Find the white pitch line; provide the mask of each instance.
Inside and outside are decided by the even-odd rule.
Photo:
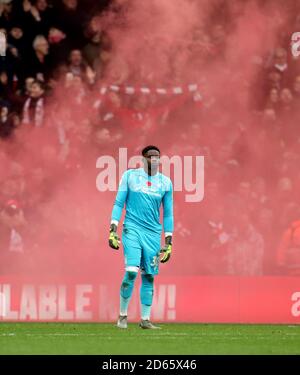
[[[1,333],[0,336],[16,336],[16,334],[14,333]]]
[[[168,340],[173,339],[178,339],[179,336],[184,337],[188,336],[189,339],[194,340],[205,339],[209,338],[213,339],[218,338],[219,340],[221,336],[227,339],[225,340],[256,339],[260,340],[275,339],[274,335],[221,335],[213,334],[215,335],[203,334],[195,335],[178,333],[176,334],[165,333],[167,334],[160,333],[162,334],[158,334],[146,336],[148,340],[167,338]],[[121,337],[96,333],[22,333],[0,333],[0,337],[8,337],[23,336],[40,338],[51,337],[100,337],[111,340],[112,339],[118,339]],[[300,336],[297,334],[286,334],[278,338],[281,340],[285,340],[293,338],[297,338]],[[126,335],[126,339],[135,339],[138,335],[140,338],[140,334],[136,334],[132,335],[131,332],[126,332],[130,335]]]
[[[106,335],[102,333],[25,333],[26,336],[88,336],[107,337],[111,337],[111,335]],[[173,337],[184,336],[191,336],[187,333],[181,333],[173,334],[167,333],[169,334],[155,334],[155,336],[160,337],[169,337],[175,336]],[[140,336],[139,334],[135,334],[130,336],[135,338],[135,337]],[[133,333],[129,331],[128,331],[124,331],[128,333]],[[119,337],[117,336],[113,336],[117,338]],[[131,337],[129,336],[127,336],[127,337]],[[202,336],[197,336],[200,337]]]

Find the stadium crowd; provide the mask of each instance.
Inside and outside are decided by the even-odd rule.
[[[123,91],[109,91],[102,95],[98,94],[103,82],[121,86],[127,83],[148,84],[155,80],[155,70],[150,74],[115,55],[110,38],[99,26],[99,16],[107,7],[110,1],[74,0],[1,0],[0,5],[0,32],[7,35],[6,56],[0,56],[0,196],[0,274],[35,269],[34,261],[43,264],[45,273],[52,261],[56,270],[65,270],[68,263],[72,273],[81,271],[79,264],[90,265],[99,255],[99,212],[103,212],[103,223],[108,223],[114,195],[95,192],[95,161],[98,156],[112,154],[122,146],[135,153],[152,137],[167,155],[205,155],[205,197],[201,203],[185,203],[183,194],[175,191],[175,249],[173,261],[178,273],[220,275],[300,274],[300,205],[298,192],[300,187],[298,168],[300,160],[299,104],[300,92],[300,60],[290,54],[290,36],[295,31],[300,31],[300,6],[292,0],[286,10],[289,17],[279,26],[277,46],[271,50],[266,45],[265,54],[255,58],[256,76],[235,97],[207,95],[209,83],[199,72],[200,91],[204,91],[201,102],[193,95],[129,95]],[[215,51],[223,51],[231,25],[226,15],[226,7],[220,7],[216,22],[210,22],[211,28],[195,30],[194,41],[198,52],[191,64],[218,64],[226,61],[226,55]],[[171,76],[164,84],[169,87],[176,85],[187,65],[175,60]],[[233,120],[226,110],[230,100],[237,109]],[[227,78],[233,81],[240,78],[237,72],[230,71]],[[238,101],[248,95],[250,99],[246,109]],[[93,201],[100,205],[92,213],[89,207]],[[80,181],[81,188],[74,191],[74,185]],[[70,249],[70,253],[59,252],[59,248]],[[89,197],[85,199],[81,196],[81,190]],[[174,272],[170,266],[166,272]]]

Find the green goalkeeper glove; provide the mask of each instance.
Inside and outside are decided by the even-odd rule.
[[[110,228],[109,245],[112,248],[116,250],[118,250],[120,246],[119,247],[120,241],[120,239],[116,232],[117,230],[117,226],[115,224],[111,224]]]
[[[160,251],[161,255],[162,253],[161,260],[160,258],[161,263],[165,263],[170,259],[172,250],[172,236],[167,236],[165,239],[165,245]]]

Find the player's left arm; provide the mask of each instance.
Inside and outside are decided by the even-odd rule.
[[[167,191],[165,193],[162,201],[163,207],[163,224],[165,236],[165,245],[161,250],[162,255],[161,260],[162,264],[166,262],[170,259],[172,250],[172,243],[174,226],[173,205],[173,188],[171,180]]]

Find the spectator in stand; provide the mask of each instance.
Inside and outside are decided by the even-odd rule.
[[[110,81],[117,85],[121,85],[125,83],[128,79],[130,75],[130,69],[125,59],[120,56],[113,56],[113,58],[111,61],[106,67],[105,73],[105,77],[108,77]]]
[[[262,275],[263,271],[264,244],[264,240],[261,234],[256,230],[251,222],[247,211],[243,211],[238,215],[238,219],[235,224],[235,227],[228,244],[227,263],[227,271],[229,275],[250,276],[258,276]]]
[[[57,14],[57,22],[58,28],[64,32],[68,36],[70,40],[71,48],[76,49],[81,49],[85,43],[85,39],[83,33],[83,27],[79,27],[79,25],[83,25],[85,20],[84,13],[79,8],[78,0],[62,0],[58,7]]]
[[[34,0],[30,1],[26,0],[23,3],[23,8],[25,13],[27,17],[27,23],[30,28],[32,35],[42,35],[47,36],[50,28],[55,22],[53,10],[49,5],[47,0]]]
[[[35,127],[40,127],[43,125],[45,114],[45,101],[44,92],[45,94],[43,83],[37,80],[35,80],[30,87],[30,97],[26,101],[24,105],[23,110],[22,123],[27,125],[30,124]]]
[[[20,184],[20,183],[19,179],[14,178],[11,174],[11,166],[9,162],[8,161],[7,167],[8,165],[8,170],[7,170],[5,175],[4,176],[5,178],[1,181],[0,182],[0,201],[4,202],[9,200],[9,199],[13,198],[18,200],[22,198],[23,190],[24,185]]]
[[[277,245],[277,239],[274,235],[274,227],[275,219],[273,213],[273,209],[265,207],[260,207],[256,213],[255,211],[255,217],[254,221],[256,224],[257,229],[262,235],[264,239],[264,248],[263,271],[264,274],[276,274],[276,266],[274,256],[274,250]]]
[[[28,60],[26,68],[26,76],[31,76],[38,80],[43,82],[47,82],[50,77],[50,72],[51,68],[49,60],[49,44],[46,38],[42,35],[39,35],[34,38],[33,44],[34,54],[29,56],[28,55]]]
[[[13,113],[9,113],[9,109],[8,105],[2,105],[0,108],[0,138],[3,139],[9,138],[12,134],[16,125],[14,116],[16,116],[17,115]]]
[[[94,63],[93,68],[97,75],[97,77],[101,78],[105,77],[108,70],[109,65],[112,60],[113,55],[112,54],[108,39],[109,38],[105,37],[106,42],[105,44],[102,40],[102,47],[98,56],[95,60]]]
[[[11,88],[9,84],[7,72],[5,71],[1,71],[0,74],[0,99],[5,100],[9,99],[9,98],[11,94]]]
[[[83,51],[83,55],[89,65],[90,66],[94,68],[95,66],[95,62],[98,57],[101,50],[102,41],[103,35],[104,37],[102,30],[101,32],[99,21],[99,17],[93,17],[89,24],[89,25],[86,31],[86,36],[88,39],[88,43],[84,46]]]
[[[79,76],[74,76],[73,75],[72,80],[70,76],[71,83],[70,84],[70,89],[69,94],[70,92],[71,99],[70,103],[73,103],[74,106],[73,111],[81,110],[81,106],[83,103],[87,95],[87,91],[83,81],[81,77]],[[75,108],[78,106],[78,109]],[[86,113],[84,116],[86,117]]]
[[[29,97],[31,93],[31,87],[35,80],[33,77],[27,77],[25,81],[24,90],[24,95],[27,97]]]
[[[276,48],[274,52],[273,68],[275,68],[278,72],[282,73],[286,71],[287,71],[288,67],[287,60],[287,51],[283,48]]]
[[[25,248],[24,238],[27,224],[24,216],[24,212],[17,201],[10,199],[0,208],[0,274],[10,273],[15,271],[22,266],[22,258]]]
[[[292,92],[289,88],[284,88],[280,94],[280,106],[279,117],[282,122],[281,131],[281,137],[286,144],[291,144],[295,138],[295,136],[298,132],[298,127],[299,115],[296,114],[295,109],[296,104]],[[294,119],[294,121],[291,120]]]
[[[278,90],[280,90],[282,86],[282,81],[281,74],[278,72],[274,70],[272,70],[268,73],[267,78],[267,88],[268,90],[274,88]]]
[[[69,62],[68,69],[73,75],[74,76],[80,77],[83,81],[89,84],[93,84],[95,81],[95,74],[91,68],[91,67],[87,65],[85,61],[83,59],[82,54],[80,50],[72,50],[69,57]]]
[[[281,239],[279,246],[277,250],[277,256],[276,258],[278,266],[282,272],[290,276],[300,276],[300,219],[292,222],[289,226],[284,232]]]
[[[115,92],[109,92],[101,103],[98,112],[99,118],[105,127],[107,126],[112,127],[116,127],[121,128],[123,125],[123,119],[118,115],[121,111],[122,105],[122,100],[121,95]]]
[[[275,49],[272,64],[270,71],[274,72],[279,74],[281,78],[281,83],[282,87],[288,87],[291,79],[291,74],[288,68],[289,68],[288,63],[288,55],[286,49],[280,47]]]
[[[21,26],[21,23],[14,22],[16,23],[13,23],[9,32],[8,39],[8,43],[12,45],[16,48],[17,48],[20,55],[24,55],[25,50],[24,45],[24,34],[22,24]]]
[[[290,89],[288,88],[284,88],[280,93],[280,108],[282,113],[285,114],[290,114],[293,109],[293,95]]]
[[[271,88],[269,92],[269,94],[267,98],[266,106],[264,106],[268,109],[270,108],[272,109],[277,110],[279,105],[279,93],[278,89],[274,88]]]
[[[69,56],[70,52],[70,47],[68,39],[65,33],[58,29],[59,28],[51,27],[49,31],[48,38],[49,43],[50,47],[49,53],[51,61],[51,67],[53,71],[60,65],[65,64]]]
[[[290,207],[293,203],[296,197],[295,189],[295,185],[291,177],[284,177],[280,176],[277,183],[276,189],[273,194],[273,197],[276,201],[276,206],[274,206],[275,216],[277,219],[277,224],[281,229],[287,226],[289,222],[293,220],[295,215],[290,216]]]
[[[115,128],[109,129],[105,127],[104,127],[102,128],[96,129],[93,136],[93,142],[96,147],[97,150],[101,150],[102,154],[105,150],[105,152],[109,152],[112,148],[114,148],[118,149],[122,141],[123,136],[121,130],[119,129],[113,129]]]
[[[293,90],[294,96],[297,101],[298,102],[299,102],[300,96],[300,75],[297,75],[295,79],[293,85]]]
[[[9,30],[13,21],[13,0],[2,0],[0,4],[0,28],[5,28],[3,29]]]

